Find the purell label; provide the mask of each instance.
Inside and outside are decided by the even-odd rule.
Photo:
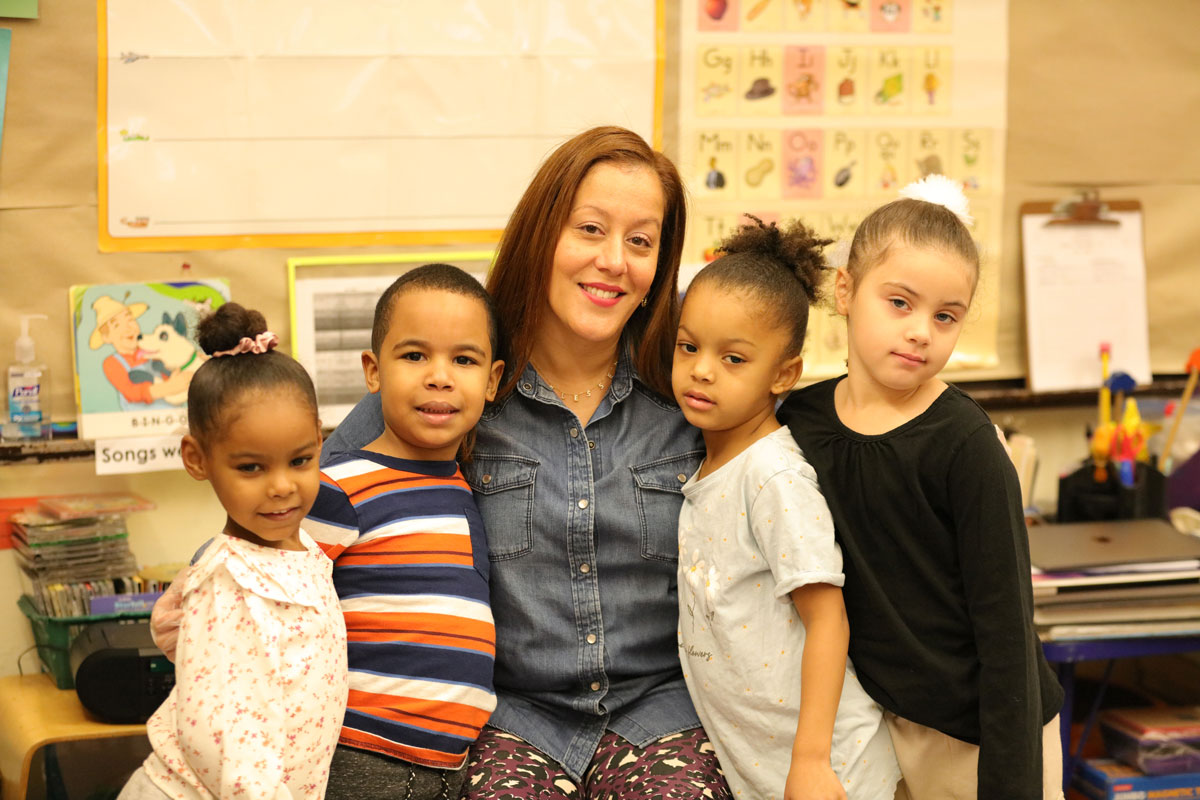
[[[30,386],[14,386],[10,394],[9,403],[9,421],[16,423],[36,423],[42,421],[42,412],[39,400],[40,390],[40,385],[35,384]]]

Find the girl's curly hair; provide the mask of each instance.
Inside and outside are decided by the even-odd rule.
[[[718,249],[723,255],[704,268],[691,283],[692,287],[709,282],[723,289],[749,293],[762,304],[763,312],[772,316],[775,325],[790,328],[789,354],[799,354],[803,346],[810,305],[818,300],[823,273],[827,266],[822,250],[834,240],[820,237],[797,218],[788,222],[782,228],[773,222],[765,223],[755,215],[745,214],[752,222],[741,226],[721,243]]]

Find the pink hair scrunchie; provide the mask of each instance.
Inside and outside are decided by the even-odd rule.
[[[236,346],[230,349],[213,353],[211,357],[217,357],[237,355],[245,353],[260,354],[266,353],[278,345],[279,339],[277,335],[270,331],[264,331],[253,338],[243,337]]]

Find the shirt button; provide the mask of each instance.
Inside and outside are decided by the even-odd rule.
[[[577,438],[579,432],[577,428],[573,427],[569,429],[569,433],[572,438]]]
[[[686,475],[682,473],[681,473],[677,475],[677,480],[681,483],[686,483],[687,479]]]
[[[586,574],[590,572],[590,565],[586,563],[580,564],[580,572]]]
[[[597,681],[593,681],[590,685],[590,689],[593,691],[599,691],[601,684]]]
[[[588,644],[595,644],[597,640],[596,634],[587,634],[586,640]]]
[[[526,382],[522,384],[522,386],[526,391],[528,391],[532,389],[532,384]]]
[[[489,474],[484,474],[481,478],[481,482],[486,485],[490,483],[493,477]]]
[[[589,502],[586,498],[578,501],[578,507],[581,509],[585,509],[589,506]]]
[[[588,444],[589,449],[595,449],[595,442],[593,441],[589,441]]]

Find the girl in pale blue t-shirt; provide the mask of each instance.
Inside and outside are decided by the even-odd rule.
[[[684,301],[673,361],[673,391],[689,422],[703,431],[707,458],[685,484],[679,531],[680,656],[688,687],[735,796],[754,798],[892,798],[900,774],[880,708],[862,689],[847,658],[849,632],[841,592],[844,576],[832,520],[811,465],[774,414],[777,400],[794,386],[802,372],[801,354],[808,314],[825,264],[820,251],[826,243],[797,221],[782,229],[754,218],[723,243],[724,255],[698,273]]]

